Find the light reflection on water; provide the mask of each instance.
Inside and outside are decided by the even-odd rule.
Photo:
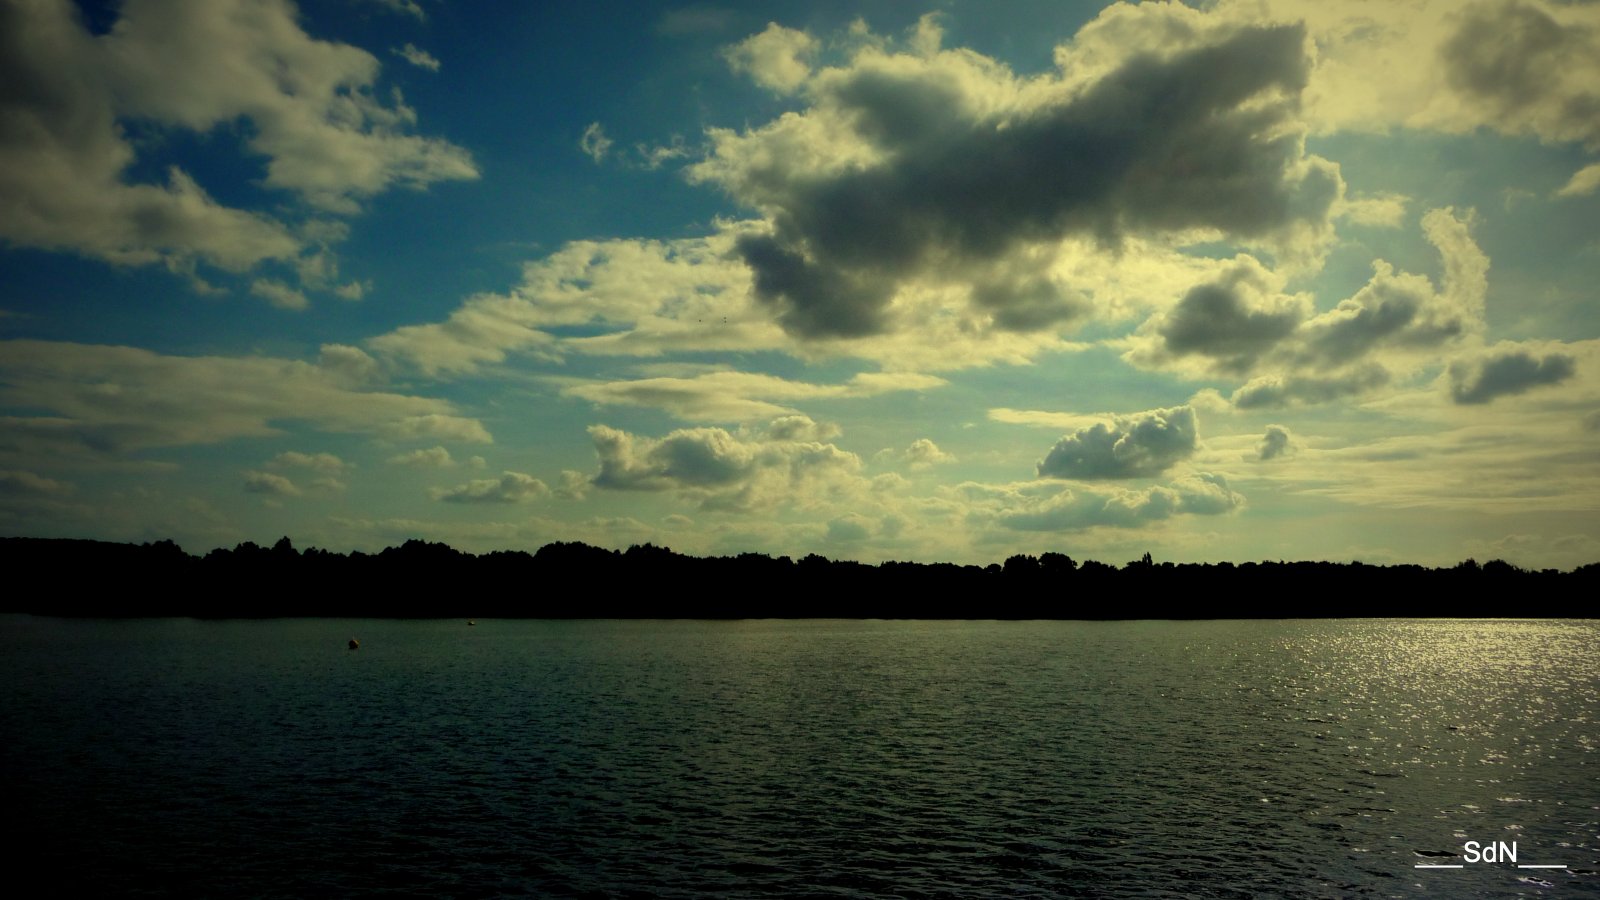
[[[11,686],[1,707],[11,842],[76,886],[98,891],[292,896],[351,889],[473,896],[495,893],[1146,896],[1522,895],[1550,882],[1564,892],[1600,893],[1600,780],[1595,779],[1600,625],[1582,621],[918,622],[624,622],[452,621],[78,622],[0,618],[0,672]],[[1464,841],[1518,841],[1522,862],[1565,862],[1573,872],[1484,865],[1429,873],[1413,866],[1459,852]]]

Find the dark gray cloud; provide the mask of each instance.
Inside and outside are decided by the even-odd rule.
[[[964,269],[1004,259],[1019,247],[1081,234],[1115,246],[1125,234],[1216,229],[1235,239],[1270,241],[1297,227],[1321,227],[1342,187],[1336,167],[1304,155],[1296,117],[1308,70],[1305,35],[1299,26],[1241,27],[1202,45],[1161,57],[1137,54],[1084,90],[1036,106],[974,113],[959,78],[930,62],[920,69],[857,64],[811,82],[809,96],[873,149],[872,165],[827,165],[819,169],[814,153],[796,153],[782,131],[792,120],[719,143],[718,154],[696,169],[697,178],[719,182],[737,199],[769,215],[773,233],[742,238],[736,251],[755,272],[756,291],[791,333],[803,337],[861,336],[886,329],[886,307],[902,280],[932,271],[974,283],[973,303],[994,313],[1000,327],[1021,331],[1047,327],[1074,313],[1073,297],[1053,296],[1048,281],[978,283]]]
[[[1062,437],[1037,466],[1038,476],[1080,480],[1129,478],[1155,475],[1193,454],[1197,444],[1197,423],[1193,407],[1183,406],[1116,417],[1109,423],[1098,423]]]
[[[1600,86],[1589,77],[1600,49],[1600,36],[1592,28],[1563,26],[1542,4],[1511,1],[1479,4],[1464,9],[1457,32],[1439,49],[1445,74],[1452,87],[1483,106],[1484,120],[1504,132],[1531,132],[1547,140],[1573,140],[1585,142],[1591,149],[1600,149]]]
[[[1486,403],[1498,397],[1520,394],[1536,387],[1557,384],[1570,378],[1576,373],[1576,358],[1567,354],[1551,353],[1541,357],[1525,351],[1512,350],[1492,354],[1478,359],[1454,362],[1449,367],[1450,391],[1455,402],[1464,405]]]
[[[788,332],[804,337],[857,337],[877,333],[882,329],[881,308],[886,302],[894,281],[869,271],[849,272],[811,262],[801,252],[770,235],[748,235],[737,240],[736,249],[754,273],[756,296],[780,308],[779,319]]]
[[[1292,454],[1295,448],[1293,440],[1288,429],[1280,425],[1268,425],[1258,449],[1258,460],[1266,461]]]
[[[1189,291],[1176,307],[1161,320],[1156,330],[1161,339],[1161,349],[1169,356],[1198,355],[1208,357],[1223,371],[1241,373],[1251,370],[1260,358],[1294,333],[1306,316],[1307,306],[1287,298],[1276,298],[1276,302],[1264,302],[1260,297],[1262,286],[1249,266],[1239,266],[1217,281],[1197,286]]]
[[[1328,402],[1372,390],[1388,383],[1392,377],[1388,370],[1377,364],[1368,364],[1349,371],[1327,377],[1294,374],[1257,378],[1235,391],[1230,398],[1234,406],[1241,409],[1274,408],[1297,404],[1312,404]]]
[[[971,291],[971,298],[974,305],[992,312],[996,327],[1006,331],[1027,332],[1043,330],[1086,313],[1089,305],[1087,299],[1077,292],[1067,291],[1047,276],[1036,273],[1024,274],[1006,273],[998,276],[976,281]]]
[[[1298,361],[1320,367],[1338,366],[1363,358],[1380,346],[1421,348],[1440,345],[1465,333],[1473,325],[1473,309],[1442,303],[1431,285],[1423,279],[1386,277],[1381,273],[1353,297],[1342,302],[1334,310],[1311,321],[1303,331]]]

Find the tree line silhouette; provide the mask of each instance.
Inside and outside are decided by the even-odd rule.
[[[1600,563],[1567,571],[1522,569],[1500,560],[1443,567],[1317,562],[1157,563],[1147,554],[1120,567],[1058,553],[1018,554],[986,566],[890,561],[874,565],[811,554],[800,559],[749,552],[727,557],[692,557],[647,543],[615,551],[574,542],[553,542],[534,552],[500,551],[477,555],[415,539],[377,553],[297,550],[287,536],[267,548],[249,541],[194,557],[168,539],[140,545],[83,540],[0,538],[0,560],[11,577],[0,611],[79,616],[287,617],[292,616],[624,618],[920,618],[1179,619],[1381,616],[1466,617],[1591,616]]]

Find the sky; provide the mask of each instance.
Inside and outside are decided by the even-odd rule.
[[[1565,569],[1600,559],[1600,4],[1544,0],[1224,0],[1190,3],[1002,2],[533,3],[487,7],[443,0],[0,1],[0,535],[178,542],[193,553],[247,541],[370,551],[418,537],[479,553],[570,540],[617,548],[648,542],[700,556],[743,553],[985,563],[1050,551],[1111,562],[1297,559],[1450,565],[1468,558]]]

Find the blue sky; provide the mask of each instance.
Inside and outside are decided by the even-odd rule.
[[[1564,568],[1600,559],[1600,325],[1594,311],[1600,234],[1600,5],[1541,2],[918,3],[532,4],[511,12],[429,0],[135,2],[85,5],[39,0],[0,5],[0,477],[0,533],[138,541],[172,538],[196,553],[246,540],[369,550],[417,537],[482,552],[570,539],[617,547],[649,541],[682,551],[986,562],[1049,550],[1104,560],[1328,559],[1447,564],[1469,557]]]

